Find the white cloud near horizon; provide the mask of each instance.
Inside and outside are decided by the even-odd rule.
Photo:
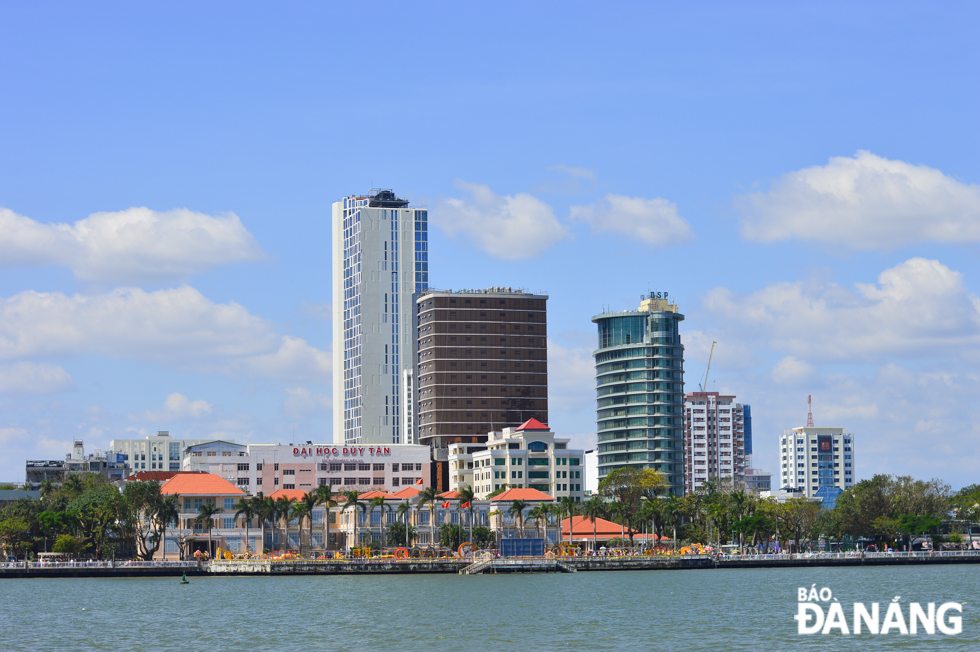
[[[266,256],[235,213],[213,216],[182,209],[160,212],[144,207],[134,207],[121,211],[95,213],[71,225],[63,223],[45,224],[0,207],[0,266],[62,265],[69,267],[77,278],[87,281],[134,283],[181,279],[223,264],[261,260]]]
[[[330,382],[330,353],[313,348],[303,339],[277,334],[271,323],[250,313],[238,303],[216,304],[188,285],[176,288],[149,292],[136,288],[120,288],[106,294],[88,296],[28,291],[0,300],[0,360],[35,360],[97,354],[155,363],[174,368],[227,375],[270,378],[290,382]]]
[[[15,394],[45,394],[56,393],[75,390],[75,386],[71,375],[62,367],[52,364],[21,361],[12,364],[0,365],[0,393]]]
[[[769,191],[747,194],[735,200],[743,215],[742,234],[749,240],[766,243],[792,239],[839,245],[858,250],[878,249],[887,250],[924,241],[947,243],[980,242],[980,185],[964,183],[927,166],[886,159],[866,151],[858,151],[854,157],[832,157],[825,166],[815,166],[785,174],[773,183]]]
[[[651,245],[661,247],[689,240],[693,235],[690,225],[678,213],[676,204],[660,197],[650,199],[612,194],[607,194],[603,199],[590,205],[570,207],[570,216],[573,221],[582,221],[588,223],[594,233],[615,233],[629,236]]]
[[[777,282],[744,297],[723,287],[709,291],[702,299],[702,306],[716,323],[725,323],[729,338],[763,343],[764,348],[810,363],[833,362],[881,362],[891,357],[956,356],[976,359],[980,338],[980,298],[968,291],[961,274],[934,260],[913,258],[880,273],[877,284],[856,283],[853,290],[828,282]]]
[[[487,185],[456,181],[454,187],[469,194],[469,198],[448,198],[443,201],[440,210],[432,213],[433,221],[450,236],[464,235],[482,250],[492,256],[508,260],[515,260],[536,257],[558,242],[570,237],[569,230],[556,219],[552,206],[527,193],[503,196],[495,194]]]

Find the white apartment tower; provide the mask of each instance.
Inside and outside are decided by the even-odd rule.
[[[731,484],[737,488],[744,484],[747,456],[751,456],[751,414],[749,406],[734,402],[737,397],[722,395],[717,392],[694,392],[685,394],[684,429],[686,492],[691,493],[710,480],[717,485]]]
[[[784,431],[780,438],[781,472],[781,488],[802,488],[808,498],[818,497],[818,491],[825,487],[835,487],[843,491],[854,484],[854,436],[843,429],[807,426]]]
[[[400,199],[390,190],[380,190],[371,195],[346,197],[332,205],[334,444],[400,444],[415,431],[407,421],[403,371],[414,369],[414,347],[416,340],[413,312],[415,307],[414,294],[428,288],[427,210],[408,207],[408,201]]]
[[[125,464],[135,473],[146,471],[180,471],[181,467],[183,452],[186,447],[200,444],[211,440],[207,439],[175,439],[171,437],[168,431],[158,431],[156,435],[150,435],[143,439],[115,439],[110,442],[109,451],[123,455]]]

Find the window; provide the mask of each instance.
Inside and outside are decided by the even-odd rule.
[[[193,509],[196,510],[203,506],[204,503],[203,498],[194,498],[193,501]]]
[[[279,469],[279,465],[280,464],[276,463],[274,465],[274,471],[278,471]]]
[[[291,484],[285,484],[283,485],[283,489],[289,490],[290,489],[295,489],[295,484],[293,483],[289,483]]]
[[[373,464],[373,470],[377,472],[378,471],[384,471],[384,464],[382,463],[377,463]]]
[[[237,470],[240,471],[248,471],[250,466],[248,463],[238,463],[237,466]]]
[[[229,510],[234,509],[234,505],[235,503],[234,498],[225,497],[223,503],[223,510]]]
[[[416,463],[415,466],[415,470],[418,471],[422,471],[422,463]]]
[[[363,478],[358,478],[358,485],[370,485],[371,483],[371,478],[367,478],[361,477]]]
[[[357,464],[355,463],[344,463],[344,467],[343,470],[346,471],[356,471],[357,469]]]
[[[230,517],[224,517],[222,520],[222,527],[225,529],[234,529],[235,525],[234,518]]]
[[[392,466],[392,472],[399,472],[399,464],[397,463],[393,463]]]
[[[261,463],[257,463],[256,466],[256,470],[258,471],[262,471],[263,469],[263,464]]]
[[[358,466],[358,470],[361,471],[370,471],[371,469],[371,464],[367,463],[359,463]]]
[[[283,471],[283,475],[295,475],[295,469],[288,469]]]
[[[330,472],[339,472],[343,469],[341,463],[331,463],[330,462],[329,467]]]

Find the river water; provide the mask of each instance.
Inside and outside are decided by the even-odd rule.
[[[192,577],[188,586],[178,585],[179,578],[2,580],[0,603],[0,648],[4,650],[128,650],[160,652],[174,650],[706,650],[980,650],[980,565],[952,566],[600,572],[523,575],[429,575],[254,577]],[[898,595],[907,619],[909,602],[963,602],[961,635],[883,635],[798,635],[796,622],[798,587],[830,588],[851,622],[852,602],[880,603],[882,623],[890,600]]]

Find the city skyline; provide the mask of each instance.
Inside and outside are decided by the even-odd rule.
[[[972,483],[978,462],[980,307],[977,257],[980,238],[980,165],[970,109],[976,102],[973,7],[956,20],[920,8],[782,7],[661,8],[637,4],[595,12],[582,5],[563,13],[540,7],[387,8],[376,49],[351,57],[344,39],[323,39],[336,25],[372,20],[369,8],[331,7],[280,12],[206,7],[190,25],[177,6],[106,12],[10,5],[0,8],[11,54],[0,61],[0,81],[11,99],[0,112],[0,372],[0,481],[23,479],[25,459],[63,459],[77,437],[90,449],[168,429],[175,438],[280,443],[335,440],[330,245],[332,202],[384,186],[429,213],[430,288],[457,289],[504,286],[548,293],[549,427],[578,450],[595,447],[595,314],[635,309],[641,295],[666,290],[683,315],[685,394],[696,390],[716,340],[708,390],[734,396],[753,407],[753,466],[778,474],[780,434],[805,424],[810,393],[816,427],[842,427],[861,441],[856,481],[880,473],[942,478],[957,487]]]

